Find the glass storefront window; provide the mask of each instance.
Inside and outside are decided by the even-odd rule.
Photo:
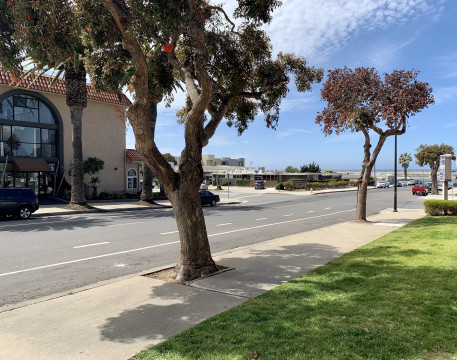
[[[56,142],[56,131],[54,130],[42,129],[41,132],[41,142],[44,144],[55,144]]]
[[[52,158],[56,157],[56,145],[42,144],[41,149],[41,156],[47,158]]]
[[[13,118],[13,108],[11,103],[12,99],[12,97],[9,97],[1,102],[0,105],[0,119],[8,120],[12,120]]]
[[[12,128],[13,132],[13,135],[17,135],[18,141],[28,143],[39,143],[40,141],[40,129],[36,128],[28,127],[13,126]]]
[[[41,154],[39,154],[40,150],[40,144],[35,144],[21,143],[17,148],[13,148],[13,154],[14,156],[25,157],[33,157],[33,158],[41,156]]]
[[[44,104],[44,103],[40,101],[39,104],[39,112],[40,117],[39,122],[43,124],[55,124],[54,116],[52,114],[48,106]]]

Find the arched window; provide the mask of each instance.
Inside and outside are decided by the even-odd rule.
[[[49,161],[55,161],[59,156],[57,148],[59,126],[56,117],[48,105],[42,99],[26,94],[15,94],[3,99],[0,103],[0,156],[21,157],[44,158]]]
[[[127,189],[130,190],[136,189],[138,188],[138,184],[137,171],[134,169],[132,168],[128,170],[127,177]]]

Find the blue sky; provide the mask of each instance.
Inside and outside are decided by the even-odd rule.
[[[415,150],[421,144],[450,144],[457,150],[457,0],[284,0],[282,7],[276,10],[272,23],[264,28],[272,40],[275,53],[282,51],[305,57],[310,65],[327,70],[343,67],[375,67],[380,74],[389,73],[394,69],[416,69],[420,71],[419,80],[428,82],[433,89],[435,103],[410,119],[410,124],[405,134],[398,137],[398,154],[405,152],[411,153],[414,159]],[[212,154],[218,157],[246,158],[246,166],[263,166],[270,170],[282,170],[289,165],[297,167],[315,161],[323,169],[360,169],[362,161],[363,134],[349,132],[325,137],[315,122],[315,117],[327,104],[320,100],[321,85],[315,85],[312,91],[304,94],[298,93],[292,88],[288,96],[282,103],[279,124],[276,131],[266,128],[263,116],[259,116],[241,137],[237,136],[236,129],[227,127],[223,121],[208,145],[203,150],[203,154]],[[184,96],[178,93],[172,108],[159,107],[156,134],[156,142],[160,150],[179,156],[184,146],[183,126],[176,123],[176,111],[184,102]],[[376,169],[394,169],[394,138],[388,138],[376,162]],[[130,127],[127,131],[127,148],[134,148],[134,137]],[[236,6],[234,0],[225,0],[226,8],[229,12]],[[410,168],[420,168],[412,162]],[[372,144],[377,140],[373,135]]]

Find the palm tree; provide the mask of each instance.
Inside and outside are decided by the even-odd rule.
[[[412,160],[411,154],[409,154],[405,152],[405,153],[400,154],[398,161],[401,166],[403,167],[404,171],[404,179],[407,180],[407,169],[409,166],[409,164]]]

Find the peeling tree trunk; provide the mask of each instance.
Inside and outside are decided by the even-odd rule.
[[[189,281],[217,271],[217,268],[212,258],[207,234],[205,221],[200,201],[198,190],[193,186],[191,189],[187,186],[166,195],[171,201],[174,211],[178,228],[181,245],[180,255],[180,259],[175,267],[173,277],[179,281]]]
[[[144,161],[143,176],[143,187],[140,196],[140,202],[146,202],[152,204],[156,204],[153,199],[153,188],[152,184],[154,177],[153,172],[149,166]],[[155,128],[157,119],[157,108],[158,100],[151,100],[149,103],[149,117],[150,129],[152,134],[151,137],[154,141]]]

